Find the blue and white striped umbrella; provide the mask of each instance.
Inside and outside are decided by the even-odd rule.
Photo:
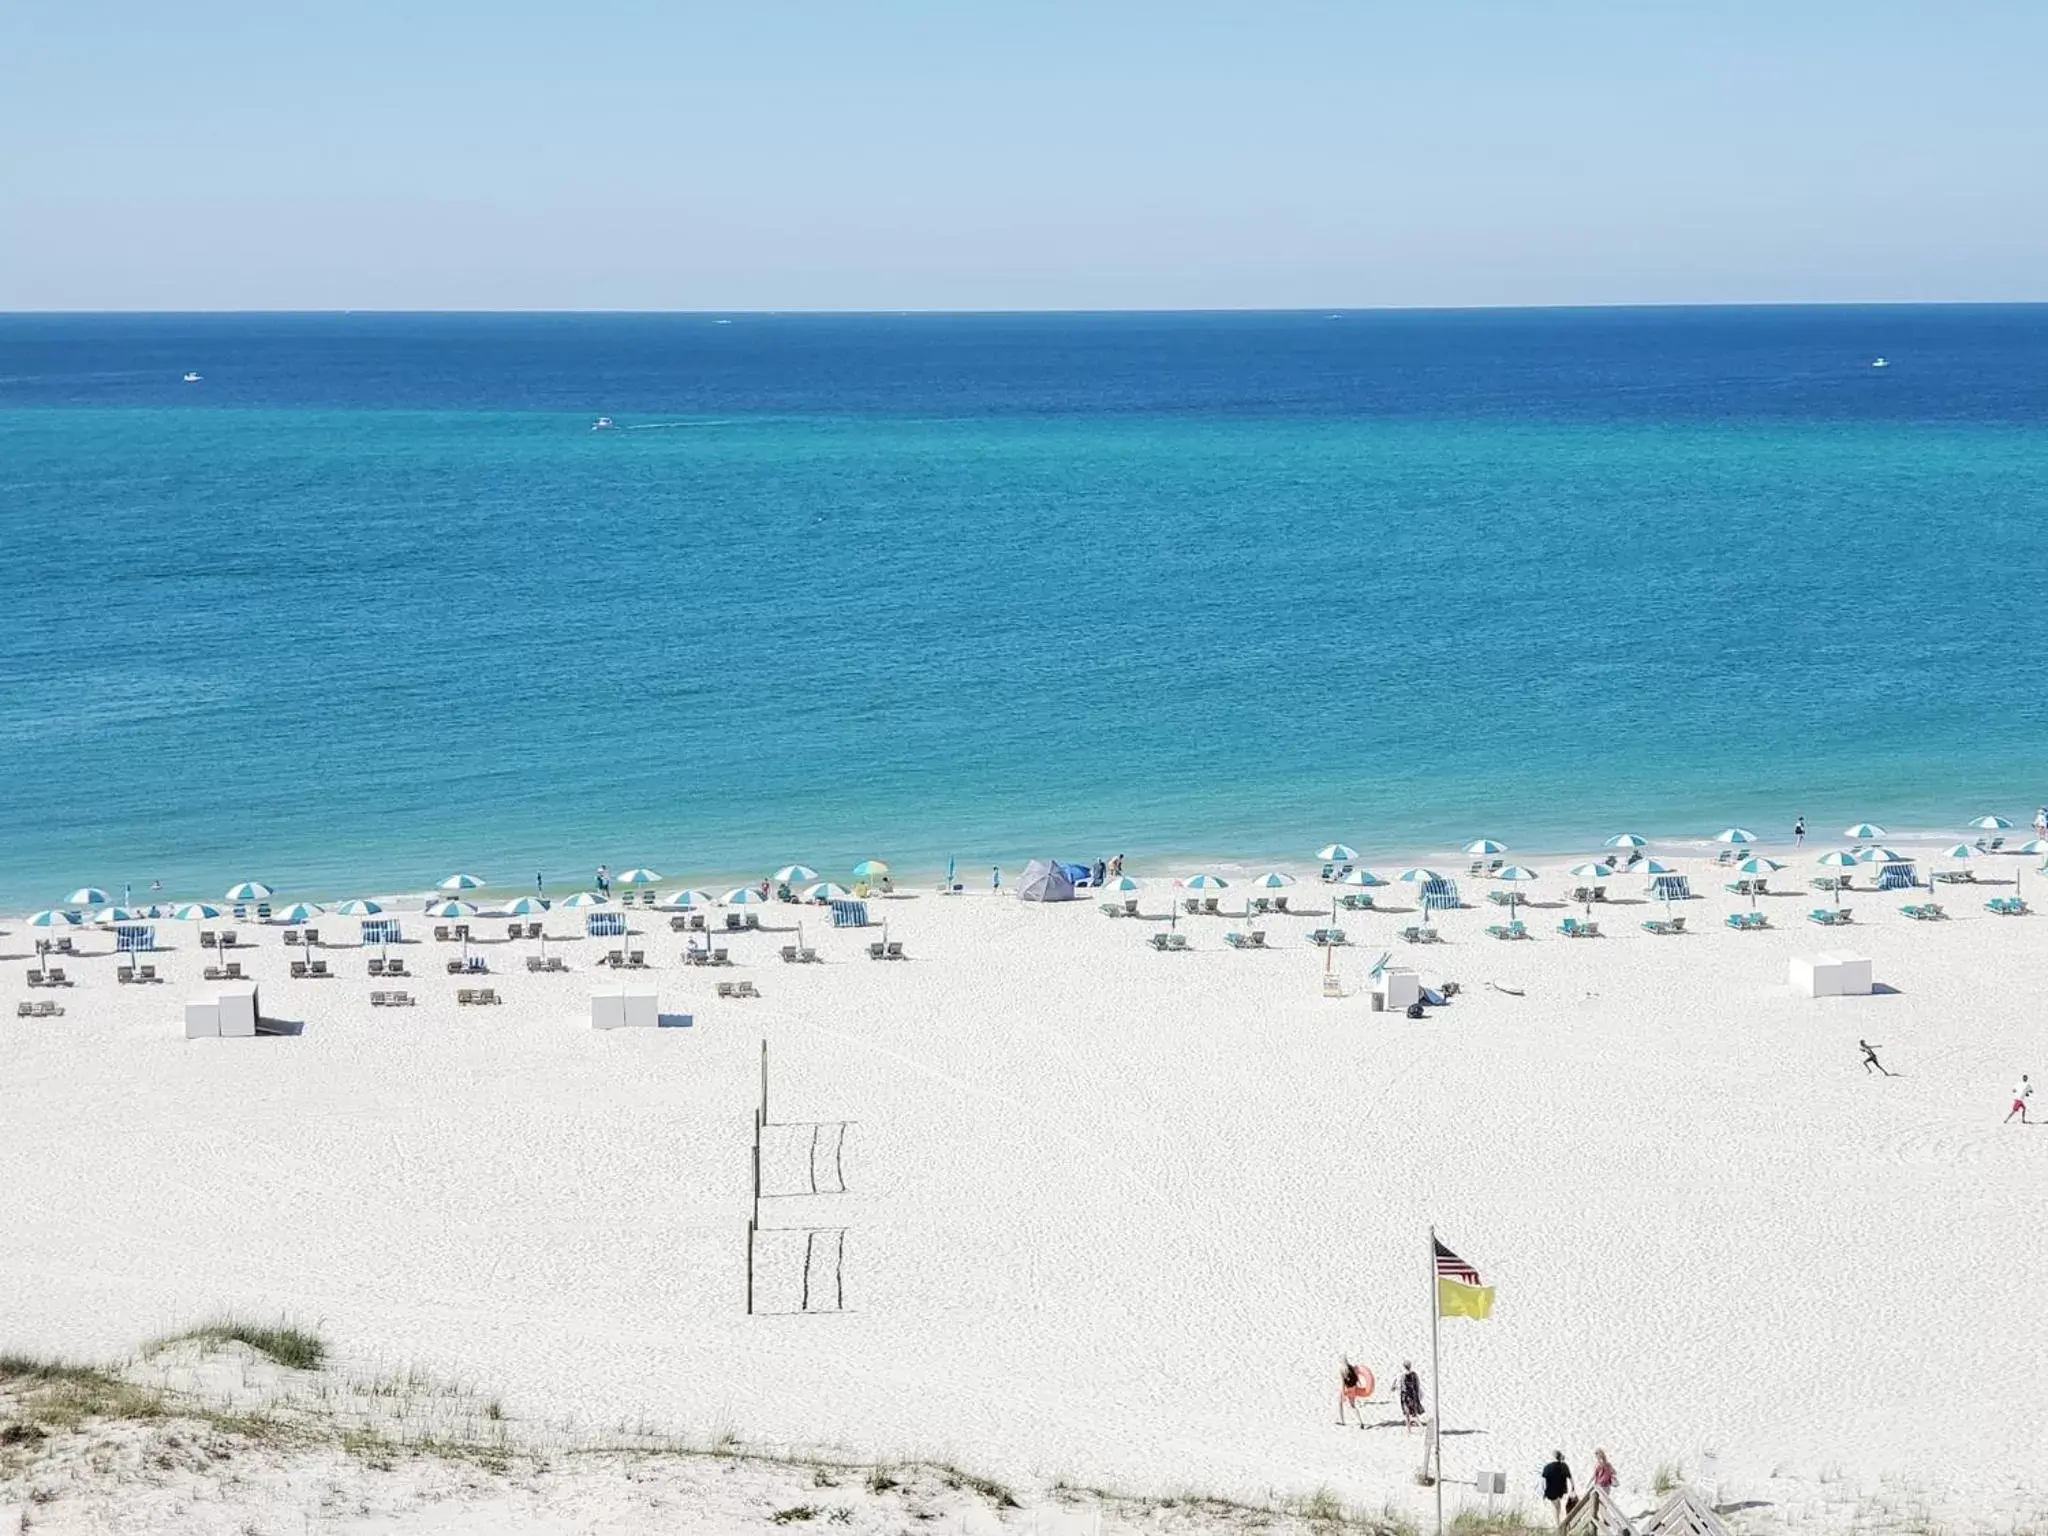
[[[1493,840],[1482,838],[1469,843],[1462,850],[1469,855],[1484,855],[1488,856],[1501,854],[1507,852],[1506,845]]]
[[[1756,835],[1751,831],[1738,827],[1730,827],[1723,830],[1716,835],[1715,841],[1726,844],[1747,844],[1757,841]]]
[[[319,905],[300,902],[284,908],[273,914],[273,921],[285,924],[301,924],[322,913],[325,909]]]
[[[851,899],[851,892],[841,885],[828,880],[817,882],[805,890],[803,894],[806,900],[820,902]]]
[[[112,905],[95,912],[92,919],[96,923],[120,923],[140,921],[146,918],[147,914],[142,909],[118,905]]]
[[[1491,874],[1488,878],[1497,882],[1524,883],[1539,879],[1538,873],[1532,869],[1517,865],[1510,865]]]
[[[224,899],[231,903],[245,903],[263,901],[273,895],[273,889],[266,884],[256,881],[245,881],[232,886],[225,894]]]
[[[1140,882],[1132,876],[1124,875],[1109,881],[1105,889],[1122,894],[1130,894],[1141,890]]]
[[[69,904],[78,907],[95,907],[107,904],[111,898],[106,891],[95,887],[81,887],[70,894],[66,899]]]
[[[472,874],[458,872],[440,881],[437,888],[446,891],[458,891],[480,889],[486,884],[483,879]]]
[[[1332,843],[1321,848],[1316,855],[1318,859],[1324,862],[1353,862],[1358,856],[1356,850],[1341,843]]]
[[[73,911],[49,909],[34,913],[27,921],[30,927],[48,928],[76,926],[80,920],[79,915]]]
[[[350,917],[365,917],[379,915],[383,910],[381,904],[371,899],[352,899],[339,905],[335,910],[338,915]]]
[[[1647,876],[1660,876],[1680,873],[1674,867],[1656,859],[1649,859],[1643,864],[1641,872]]]
[[[1944,850],[1943,857],[1956,860],[1967,860],[1975,856],[1975,851],[1971,845],[1966,843],[1958,843]]]
[[[1973,819],[1966,824],[1973,829],[1992,831],[2010,830],[2015,823],[1999,815],[1986,814]]]
[[[519,898],[506,904],[502,910],[502,914],[507,917],[520,918],[542,916],[550,910],[551,904],[543,898],[530,896]]]
[[[1267,872],[1251,882],[1252,887],[1257,889],[1274,890],[1285,888],[1296,883],[1295,877],[1281,872]]]
[[[2019,846],[2017,853],[2024,855],[2048,854],[2048,840],[2034,839]]]
[[[890,866],[884,861],[870,858],[862,861],[854,866],[852,872],[856,878],[864,880],[876,879],[891,874]]]
[[[1778,861],[1764,856],[1752,856],[1736,866],[1739,873],[1751,876],[1764,875],[1781,870],[1785,866]]]
[[[1636,834],[1625,832],[1606,838],[1604,847],[1639,849],[1647,846],[1647,840]]]
[[[1387,884],[1385,880],[1369,869],[1358,868],[1341,877],[1338,883],[1348,886],[1366,888],[1379,887]]]
[[[1611,866],[1603,862],[1583,862],[1569,868],[1568,874],[1582,880],[1604,880],[1610,878],[1614,872]]]
[[[614,877],[614,883],[634,886],[656,884],[662,877],[655,871],[642,867],[636,867]]]
[[[208,903],[200,902],[191,902],[178,905],[172,911],[172,917],[177,920],[190,921],[208,921],[220,918],[223,909]]]
[[[1426,868],[1417,867],[1403,870],[1395,878],[1403,883],[1423,884],[1444,879],[1439,872]]]
[[[1855,856],[1859,863],[1896,864],[1915,862],[1912,857],[1881,846],[1873,846],[1859,851]]]
[[[424,909],[425,915],[435,918],[448,919],[471,917],[476,915],[477,910],[473,904],[463,901],[451,899],[428,904]]]
[[[564,899],[560,904],[563,908],[586,908],[610,905],[610,897],[599,893],[590,891],[580,891]]]
[[[687,888],[671,892],[662,898],[662,906],[675,909],[690,909],[708,907],[715,903],[715,899],[710,893],[694,888]]]
[[[1845,850],[1835,850],[1820,856],[1817,862],[1822,866],[1835,868],[1852,867],[1858,862],[1858,855]]]
[[[1859,841],[1879,839],[1886,835],[1885,829],[1869,822],[1859,822],[1844,829],[1843,835]]]
[[[794,884],[817,880],[818,872],[809,866],[799,863],[792,863],[777,869],[770,878],[779,883]]]
[[[755,886],[741,886],[728,891],[722,898],[723,902],[728,905],[750,905],[766,903],[770,899]]]
[[[1200,872],[1182,882],[1186,888],[1201,890],[1228,888],[1229,881],[1212,873]]]

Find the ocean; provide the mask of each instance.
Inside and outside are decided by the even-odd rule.
[[[1685,840],[1729,824],[1951,828],[1988,809],[2024,821],[2047,796],[2048,306],[1106,315],[0,316],[0,909],[48,906],[80,883],[209,896],[246,877],[310,898],[419,889],[460,867],[509,887],[581,885],[601,860],[700,884],[798,859],[840,876],[859,857],[973,878],[1033,855],[1298,862],[1332,838],[1387,860],[1491,835],[1518,851],[1584,847],[1619,829]]]

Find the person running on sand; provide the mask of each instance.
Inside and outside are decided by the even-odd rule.
[[[1422,1391],[1418,1375],[1411,1362],[1404,1361],[1398,1391],[1399,1401],[1406,1425],[1412,1430],[1421,1421],[1424,1409]]]
[[[1875,1054],[1878,1048],[1859,1038],[1858,1043],[1866,1070],[1866,1076],[1873,1069],[1880,1074],[1888,1077],[1892,1075],[1882,1065]]]
[[[2032,1092],[2031,1084],[2028,1076],[2024,1073],[2014,1088],[2012,1105],[2006,1118],[2007,1123],[2016,1115],[2020,1118],[2022,1124],[2029,1124],[2027,1102]]]
[[[1566,1503],[1574,1490],[1574,1478],[1561,1450],[1555,1450],[1551,1461],[1541,1469],[1543,1498],[1552,1505],[1557,1524],[1562,1526],[1566,1511]]]
[[[1591,1480],[1594,1487],[1602,1491],[1611,1492],[1617,1480],[1617,1472],[1604,1450],[1596,1448],[1594,1453],[1595,1459]]]

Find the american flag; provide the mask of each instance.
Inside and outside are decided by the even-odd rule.
[[[1435,1271],[1438,1278],[1446,1278],[1475,1286],[1483,1285],[1477,1270],[1457,1255],[1439,1240],[1434,1240]]]

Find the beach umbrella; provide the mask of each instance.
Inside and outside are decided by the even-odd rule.
[[[2014,824],[2009,820],[1994,813],[1977,817],[1966,824],[1973,829],[1992,831],[2010,830]]]
[[[171,914],[174,919],[188,921],[204,921],[218,919],[222,914],[222,909],[204,902],[190,902],[174,907]]]
[[[1466,854],[1478,856],[1488,856],[1501,854],[1507,851],[1505,845],[1493,840],[1482,838],[1469,843],[1462,849]]]
[[[504,905],[501,914],[507,917],[522,918],[544,915],[551,907],[551,903],[540,897],[522,897]]]
[[[262,882],[252,881],[245,881],[232,886],[225,894],[224,899],[231,903],[239,904],[264,901],[274,894],[272,888]]]
[[[765,903],[768,899],[756,886],[742,886],[728,890],[721,899],[726,905],[752,905]]]
[[[1582,881],[1604,881],[1612,877],[1614,870],[1612,866],[1604,862],[1596,861],[1581,863],[1570,867],[1567,873],[1573,877]],[[1592,902],[1592,892],[1590,888],[1582,887],[1587,892],[1584,904],[1585,911],[1589,916]]]
[[[1318,850],[1317,858],[1326,863],[1342,863],[1355,861],[1358,856],[1355,849],[1341,843],[1334,842]]]
[[[1747,844],[1757,841],[1755,834],[1745,828],[1731,827],[1723,830],[1716,835],[1715,841],[1725,844]]]
[[[1763,856],[1753,856],[1740,862],[1736,867],[1737,872],[1745,876],[1753,877],[1749,892],[1752,908],[1756,907],[1758,894],[1754,878],[1768,875],[1785,867],[1781,862]]]
[[[1516,884],[1532,882],[1539,878],[1537,872],[1524,866],[1510,865],[1492,873],[1489,878],[1496,882],[1509,883],[1509,909],[1511,922],[1515,915],[1520,894],[1512,888]]]
[[[1881,838],[1886,835],[1885,829],[1869,822],[1859,822],[1845,829],[1843,835],[1855,840],[1863,841]]]
[[[864,880],[877,879],[890,874],[890,866],[884,861],[877,859],[866,859],[855,865],[852,872],[857,879]]]
[[[1888,864],[1913,862],[1912,858],[1882,846],[1872,846],[1858,850],[1854,857],[1859,863],[1881,863]]]
[[[1426,868],[1417,867],[1402,870],[1394,879],[1404,883],[1423,884],[1444,878],[1439,872]]]
[[[95,887],[81,887],[70,894],[66,899],[68,904],[77,907],[90,907],[103,906],[111,899],[106,891]]]
[[[1222,877],[1206,872],[1200,872],[1181,882],[1187,888],[1200,890],[1228,888],[1229,882]]]
[[[614,877],[614,883],[634,886],[656,884],[662,877],[656,872],[644,867],[636,867]]]
[[[483,879],[472,874],[457,872],[440,881],[437,888],[446,891],[458,891],[480,889],[486,884]]]
[[[1943,857],[1960,860],[1967,860],[1974,857],[1975,851],[1971,845],[1966,843],[1958,843],[1944,850]]]
[[[302,924],[323,912],[324,908],[318,905],[300,902],[287,907],[273,914],[273,920],[286,925]]]
[[[610,905],[610,897],[593,891],[579,891],[564,899],[558,904],[565,908],[589,908]]]
[[[132,922],[141,920],[147,915],[139,909],[121,905],[112,905],[95,912],[92,919],[96,923],[113,923]]]
[[[452,919],[472,917],[477,914],[477,909],[473,904],[460,900],[450,899],[438,902],[430,902],[425,908],[425,915],[435,918]],[[463,958],[466,964],[468,937],[466,933],[462,936]]]
[[[1858,862],[1858,854],[1845,850],[1835,850],[1820,856],[1817,862],[1822,866],[1831,868],[1852,867]]]
[[[1280,872],[1267,872],[1251,882],[1253,888],[1268,890],[1282,889],[1297,883],[1294,876]]]
[[[1383,886],[1388,882],[1369,869],[1357,868],[1342,877],[1336,883],[1348,886],[1367,888]]]
[[[1674,866],[1653,858],[1646,861],[1643,867],[1643,873],[1647,876],[1669,875],[1678,872]]]
[[[2033,855],[2048,854],[2048,840],[2038,839],[2029,840],[2015,851],[2023,855]]]
[[[1126,875],[1117,877],[1109,882],[1105,888],[1109,891],[1126,894],[1134,893],[1141,889],[1140,883],[1136,878]]]
[[[49,909],[34,913],[28,920],[29,926],[47,928],[76,926],[80,921],[80,916],[74,911]]]
[[[351,899],[340,904],[335,910],[338,915],[349,917],[362,917],[375,916],[382,913],[383,909],[377,901],[366,899]],[[217,912],[210,914],[217,916]]]
[[[716,899],[708,893],[694,888],[686,888],[668,893],[662,900],[662,906],[678,909],[688,909],[711,906]]]
[[[1638,849],[1647,846],[1647,840],[1636,834],[1625,832],[1610,837],[1605,840],[1604,847]]]
[[[793,885],[818,879],[818,871],[799,862],[783,866],[775,871],[771,878],[779,883]]]
[[[807,901],[825,902],[850,899],[851,894],[848,889],[834,882],[822,881],[812,885],[802,893]]]

